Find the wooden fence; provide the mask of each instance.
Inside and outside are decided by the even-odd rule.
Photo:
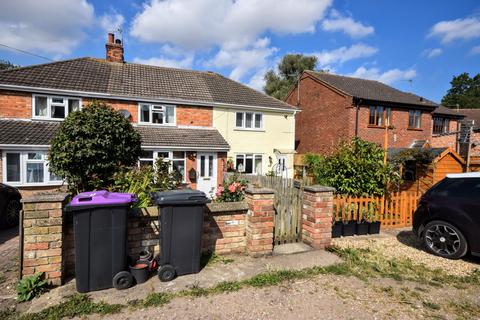
[[[412,216],[417,206],[418,201],[421,194],[414,192],[403,191],[401,192],[393,193],[389,196],[377,197],[348,197],[337,195],[334,199],[334,216],[337,221],[344,220],[342,221],[354,220],[359,221],[367,218],[374,219],[381,222],[382,226],[394,228],[411,226],[412,222]]]
[[[301,237],[301,217],[303,190],[304,183],[293,179],[288,179],[276,176],[267,176],[243,174],[239,174],[239,178],[246,180],[251,184],[267,188],[273,189],[275,192],[274,207],[275,205],[275,219],[274,236],[275,244],[280,244],[300,241]],[[224,173],[224,179],[228,179],[233,173]]]

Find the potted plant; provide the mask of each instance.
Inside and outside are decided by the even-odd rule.
[[[366,219],[366,214],[367,216],[370,211],[370,208],[367,209],[363,208],[362,212],[359,213],[357,221],[356,230],[356,234],[359,235],[364,235],[368,234],[369,227],[369,223]]]
[[[350,204],[343,208],[344,212],[343,217],[344,217],[343,221],[342,234],[344,236],[351,236],[355,235],[356,231],[356,221],[355,219],[345,220],[349,218],[347,217],[353,218],[353,213],[356,209],[356,205],[354,204]]]
[[[341,215],[339,215],[337,214],[335,208],[334,211],[334,215],[332,223],[332,238],[337,238],[342,236],[343,228],[343,223],[341,220]]]
[[[364,218],[368,224],[368,234],[377,234],[380,232],[380,228],[381,222],[377,220],[375,210],[370,210],[365,213]]]

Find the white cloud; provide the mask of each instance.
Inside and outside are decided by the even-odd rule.
[[[102,15],[99,19],[100,26],[106,31],[109,32],[114,32],[119,30],[117,29],[123,29],[123,25],[125,21],[124,17],[120,14],[115,12],[110,13],[112,14],[106,14]]]
[[[252,76],[247,84],[249,86],[254,89],[259,91],[263,91],[263,87],[265,86],[265,80],[264,76],[267,71],[267,68],[264,68],[260,69]]]
[[[471,49],[470,52],[471,55],[475,55],[480,54],[480,45],[478,46],[476,46]]]
[[[349,47],[344,46],[330,51],[326,50],[319,52],[314,52],[309,55],[315,55],[317,58],[319,67],[324,67],[328,66],[332,64],[340,64],[352,60],[356,59],[369,57],[377,53],[378,49],[375,47],[359,43],[360,44],[355,44]]]
[[[315,31],[315,25],[324,15],[325,11],[330,5],[333,0],[266,0],[262,1],[250,0],[150,0],[133,20],[131,34],[142,41],[156,43],[169,43],[189,49],[207,49],[214,45],[220,46],[227,42],[244,43],[252,43],[266,31],[270,31],[277,34],[295,34]]]
[[[368,69],[364,67],[359,67],[356,71],[347,75],[349,76],[361,78],[365,79],[376,80],[382,82],[386,84],[391,84],[401,80],[410,80],[416,76],[416,70],[412,68],[404,70],[397,69],[393,69],[383,72],[382,72],[377,68],[370,68]]]
[[[0,43],[25,50],[57,55],[65,55],[70,53],[82,40],[85,36],[84,30],[93,24],[94,18],[94,9],[92,5],[85,0],[18,0],[14,1],[1,1],[0,7]]]
[[[428,36],[432,37],[436,36],[441,38],[442,43],[450,43],[450,42],[458,39],[467,40],[475,38],[480,37],[480,19],[476,17],[470,17],[472,18],[456,19],[457,20],[442,21],[437,23],[432,27]]]
[[[353,38],[360,38],[374,33],[374,27],[365,25],[360,22],[356,21],[351,17],[347,17],[343,16],[337,11],[333,9],[330,14],[329,18],[322,21],[322,28],[324,31],[328,31],[332,32],[341,31]]]
[[[428,58],[433,58],[438,56],[442,54],[443,53],[443,49],[439,48],[429,48],[431,49],[427,49],[422,52],[422,55],[427,57]]]

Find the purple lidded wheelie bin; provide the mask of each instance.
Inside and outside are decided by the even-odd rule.
[[[82,293],[114,287],[118,289],[125,289],[130,287],[133,282],[132,276],[128,271],[126,250],[127,220],[128,213],[132,204],[137,201],[136,195],[125,193],[115,193],[102,190],[81,193],[74,197],[72,201],[67,205],[66,210],[73,212],[75,247],[75,267],[77,291]]]

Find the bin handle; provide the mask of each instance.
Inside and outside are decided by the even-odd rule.
[[[86,196],[88,197],[81,197],[77,198],[78,202],[85,202],[92,201],[92,197],[90,196]]]

